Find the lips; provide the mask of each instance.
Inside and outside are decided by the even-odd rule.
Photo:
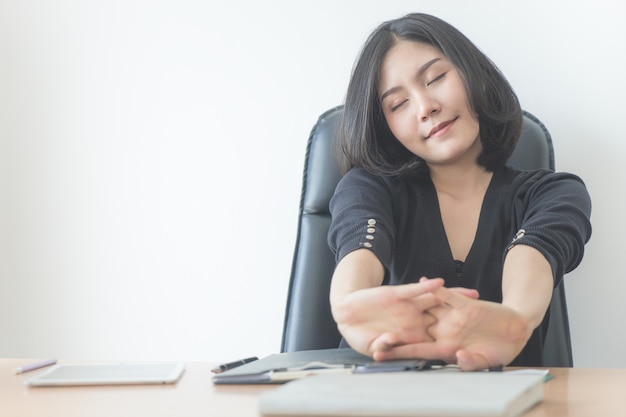
[[[440,123],[433,127],[426,138],[427,139],[434,137],[440,136],[446,133],[451,127],[456,120],[456,118],[454,118],[454,119]]]

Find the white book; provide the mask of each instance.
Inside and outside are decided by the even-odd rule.
[[[259,398],[259,410],[263,415],[344,416],[394,417],[399,416],[462,417],[516,417],[543,400],[544,372],[465,372],[428,371],[422,372],[323,375],[310,377],[290,382],[282,387],[264,394]]]

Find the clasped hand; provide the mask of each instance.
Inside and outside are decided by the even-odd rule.
[[[334,312],[339,330],[347,341],[355,350],[371,356],[376,360],[404,359],[408,358],[441,359],[449,363],[456,363],[462,370],[473,370],[508,364],[517,356],[530,336],[531,330],[522,316],[514,310],[498,303],[479,300],[477,291],[463,288],[443,288],[443,279],[430,279],[422,278],[419,283],[391,286],[384,286],[364,289],[348,294]]]

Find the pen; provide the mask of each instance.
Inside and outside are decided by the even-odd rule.
[[[248,358],[247,358],[228,363],[219,365],[219,366],[214,367],[211,371],[214,373],[220,373],[237,367],[254,361],[258,360],[258,357],[250,357]]]
[[[57,359],[50,359],[42,361],[41,361],[26,365],[18,367],[15,370],[15,374],[19,374],[35,370],[44,367],[53,365],[57,363]]]

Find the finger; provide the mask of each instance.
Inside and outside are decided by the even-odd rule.
[[[427,325],[426,328],[425,333],[428,337],[430,341],[436,341],[437,339],[437,329],[436,325],[438,321],[436,317],[431,315],[434,319],[432,323]]]
[[[438,297],[431,293],[415,296],[412,301],[414,306],[418,309],[422,311],[426,311],[435,307],[443,305],[443,303]]]
[[[437,317],[429,312],[430,311],[426,311],[423,315],[424,322],[426,327],[428,328],[436,324],[438,321]]]
[[[467,297],[474,299],[478,299],[479,298],[479,294],[478,290],[461,287],[452,287],[454,288],[449,288],[450,291],[454,291],[459,293]]]
[[[430,324],[432,325],[435,324],[440,321],[445,320],[445,319],[452,311],[451,306],[447,305],[443,304],[445,305],[439,305],[429,308],[427,311],[428,314],[435,318],[435,322]]]
[[[462,294],[457,291],[441,287],[433,291],[433,292],[441,301],[449,306],[457,308],[462,308],[466,306],[468,302],[473,300],[473,299]]]
[[[377,351],[373,353],[373,358],[377,361],[414,358],[425,359],[440,359],[441,355],[435,342],[421,342],[423,343],[409,344],[393,347],[385,351]]]
[[[438,289],[443,287],[444,283],[443,279],[439,278],[427,280],[421,280],[420,282],[400,285],[389,286],[396,296],[403,298],[413,298],[418,296],[436,291]]]

